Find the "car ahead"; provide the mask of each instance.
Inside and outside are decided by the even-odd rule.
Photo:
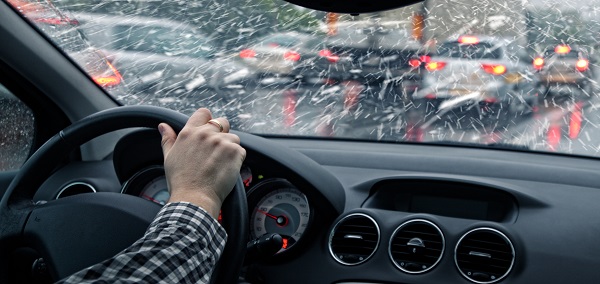
[[[539,82],[533,74],[533,69],[524,59],[528,55],[516,46],[515,40],[476,35],[462,35],[456,38],[445,41],[440,45],[437,52],[425,66],[428,72],[423,76],[421,88],[413,94],[412,99],[419,108],[434,119],[450,116],[459,117],[466,112],[471,112],[475,118],[487,124],[501,122],[503,126],[507,121],[500,121],[505,118],[522,117],[534,113],[538,108]]]
[[[191,97],[196,101],[201,101],[209,97],[213,98],[215,92],[222,96],[226,96],[231,86],[236,89],[235,85],[240,83],[250,72],[246,69],[224,58],[220,58],[210,38],[197,29],[186,23],[158,18],[146,17],[128,17],[115,15],[74,12],[66,12],[77,22],[79,27],[86,35],[90,42],[104,53],[115,67],[120,70],[127,85],[134,92],[135,96],[129,99],[137,100],[142,97],[154,96],[158,94],[163,94],[162,101],[166,104],[170,103],[187,104],[180,99],[175,103],[163,96],[186,97]]]
[[[394,21],[384,21],[367,20],[333,24],[336,28],[324,37],[322,47],[315,49],[310,60],[306,60],[304,66],[299,66],[296,71],[300,75],[306,77],[315,77],[338,81],[355,80],[364,83],[374,83],[388,81],[418,80],[424,66],[422,62],[428,54],[428,50],[419,42],[413,39],[401,25]]]
[[[558,45],[547,48],[542,54],[534,58],[532,63],[539,77],[541,82],[547,89],[548,95],[569,95],[573,94],[581,96],[583,98],[591,95],[594,78],[593,70],[591,66],[589,53],[582,47],[564,44],[558,44]],[[570,91],[564,92],[565,87],[570,85],[575,89],[581,89],[583,92]]]
[[[298,66],[302,66],[306,56],[312,54],[316,48],[320,45],[321,39],[306,33],[292,31],[290,32],[280,32],[269,34],[258,39],[245,47],[240,47],[238,55],[236,56],[237,60],[256,72],[256,76],[263,79],[265,83],[269,84],[276,80],[283,80],[284,84],[297,79],[294,71]]]
[[[509,124],[491,129],[478,127],[479,114],[463,113],[458,119],[429,128],[417,124],[433,117],[411,112],[416,106],[410,101],[383,99],[376,107],[345,110],[344,91],[353,98],[358,91],[383,90],[384,82],[321,83],[262,86],[252,78],[250,84],[239,84],[242,91],[226,102],[237,110],[229,115],[247,155],[240,170],[240,180],[223,209],[221,221],[228,233],[227,245],[212,276],[213,283],[486,283],[595,283],[600,276],[600,248],[597,241],[600,188],[598,92],[584,100],[540,104],[536,115],[498,113]],[[136,101],[126,99],[137,94],[130,91],[124,97],[98,85],[88,70],[75,61],[52,28],[38,29],[33,14],[18,12],[22,4],[0,1],[0,143],[0,283],[54,283],[78,270],[110,258],[139,239],[169,197],[157,124],[164,121],[179,129],[195,108],[208,105],[217,117],[223,110],[210,99],[189,98],[190,105],[160,103],[165,101],[182,99],[174,93],[145,94]],[[476,30],[478,26],[471,13],[495,15],[494,27],[504,27],[504,12],[540,10],[541,22],[550,26],[523,31],[541,37],[576,36],[595,27],[596,2],[519,1],[426,2],[400,9],[398,1],[372,1],[368,3],[345,1],[289,0],[307,6],[290,8],[310,16],[314,8],[352,14],[339,19],[348,24],[368,18],[405,20],[436,5],[438,15],[435,26],[423,25],[424,41],[433,40],[431,30],[446,26]],[[289,21],[302,22],[276,2],[257,0],[210,1],[178,2],[163,11],[158,4],[146,12],[165,19],[186,18],[198,28],[208,14],[216,22],[229,12],[224,30],[266,17],[280,21],[276,26],[256,25],[260,32],[284,27]],[[52,0],[58,11],[97,8],[98,0]],[[522,51],[546,44],[533,35],[515,47]],[[281,235],[281,242],[268,252],[255,248],[269,242],[271,233]],[[245,13],[220,8],[223,2],[252,7]],[[455,73],[477,85],[482,80],[459,68]],[[123,9],[121,16],[136,17],[139,10]],[[498,29],[486,28],[486,35],[492,37]],[[232,55],[235,50],[225,49],[217,51]],[[526,81],[536,79],[524,71]],[[364,124],[374,117],[377,124]],[[161,267],[158,272],[178,267]],[[196,74],[182,75],[191,80]]]

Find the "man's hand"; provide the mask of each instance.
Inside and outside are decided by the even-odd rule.
[[[229,133],[229,122],[224,118],[216,118],[217,123],[209,122],[212,118],[211,112],[204,108],[200,108],[191,116],[179,135],[167,124],[161,123],[158,127],[162,137],[162,143],[165,170],[170,196],[169,202],[190,202],[201,207],[217,219],[223,201],[233,188],[246,155],[246,151],[239,145],[240,140],[237,135]],[[221,133],[219,123],[223,129]]]

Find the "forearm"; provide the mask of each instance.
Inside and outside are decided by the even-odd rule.
[[[227,236],[224,230],[215,219],[202,209],[190,203],[169,203],[161,210],[143,237],[131,246],[112,258],[85,269],[61,281],[61,283],[91,283],[95,282],[144,283],[153,283],[161,281],[172,283],[208,283],[213,269],[223,250]]]

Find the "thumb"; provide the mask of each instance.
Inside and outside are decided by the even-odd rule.
[[[161,144],[163,150],[163,154],[165,158],[166,157],[176,140],[177,136],[175,132],[168,124],[164,123],[160,123],[158,126],[158,129],[162,137]]]

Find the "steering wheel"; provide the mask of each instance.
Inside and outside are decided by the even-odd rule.
[[[176,111],[152,106],[124,106],[99,112],[74,123],[50,139],[31,156],[14,178],[0,204],[0,283],[8,283],[10,252],[17,247],[32,247],[42,255],[49,269],[50,276],[55,280],[62,279],[84,268],[110,258],[133,243],[142,236],[160,209],[159,205],[134,196],[109,192],[77,195],[46,202],[34,202],[33,198],[37,190],[69,154],[82,144],[101,135],[117,130],[134,127],[156,128],[159,123],[166,122],[179,132],[187,121],[188,117]],[[248,232],[248,214],[246,196],[242,181],[239,177],[236,185],[224,202],[222,208],[222,224],[228,234],[228,239],[225,249],[212,274],[212,283],[236,283],[242,266],[246,247]]]

